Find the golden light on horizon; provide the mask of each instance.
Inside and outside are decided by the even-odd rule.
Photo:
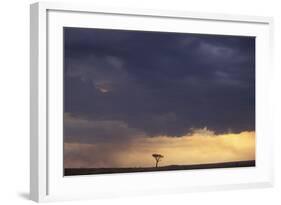
[[[109,144],[107,143],[87,144],[71,143],[65,143],[65,159],[64,163],[65,167],[150,167],[154,165],[154,160],[150,154],[159,153],[165,156],[159,164],[160,166],[173,165],[203,164],[210,163],[225,162],[238,161],[255,160],[255,131],[246,131],[236,134],[232,133],[216,135],[211,131],[205,128],[196,130],[190,135],[178,137],[165,136],[143,137],[134,139],[129,142]]]

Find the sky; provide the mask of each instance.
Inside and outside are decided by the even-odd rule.
[[[202,164],[206,163],[251,160],[255,159],[255,37],[250,37],[178,33],[79,28],[73,28],[65,27],[64,32],[64,167],[134,167],[153,166],[154,162],[151,155],[156,152],[165,156],[159,165],[186,164]]]

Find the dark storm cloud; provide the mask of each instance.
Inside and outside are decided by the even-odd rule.
[[[79,136],[79,143],[85,143],[83,144],[92,143],[105,143],[109,142],[112,143],[116,143],[120,142],[124,144],[124,141],[129,143],[131,138],[142,137],[146,135],[141,131],[137,129],[128,127],[128,125],[126,122],[114,120],[87,120],[74,116],[69,113],[64,113],[64,133],[65,137],[64,139],[68,142],[77,142],[77,136]]]
[[[91,121],[98,126],[103,126],[102,122],[114,122],[113,125],[107,123],[109,130],[113,129],[122,136],[130,135],[144,133],[149,136],[159,135],[180,136],[188,132],[192,129],[206,127],[218,133],[222,133],[230,131],[237,132],[255,129],[255,39],[251,37],[243,37],[189,34],[92,29],[65,28],[64,33],[65,47],[64,108],[66,113],[71,113],[78,117]],[[101,128],[96,127],[96,129],[78,129],[76,135],[97,135],[103,139],[105,127]],[[65,121],[65,129],[68,135],[75,133]],[[126,131],[118,129],[118,123],[125,125]]]

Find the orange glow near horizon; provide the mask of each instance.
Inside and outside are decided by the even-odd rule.
[[[109,144],[105,143],[93,144],[64,143],[64,167],[68,168],[81,167],[137,167],[153,167],[155,162],[151,155],[154,153],[159,153],[165,156],[159,164],[160,166],[173,165],[178,165],[201,164],[237,161],[255,160],[255,131],[246,131],[239,133],[235,133],[221,134],[217,135],[206,128],[196,130],[191,134],[179,137],[164,136],[144,137],[134,139],[127,143],[121,143]]]

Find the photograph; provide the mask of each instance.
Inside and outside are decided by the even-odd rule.
[[[138,30],[127,30],[95,28],[63,27],[63,168],[64,176],[169,171],[222,168],[255,167],[256,163],[256,120],[255,116],[256,102],[255,68],[256,54],[256,36],[245,36],[193,33]]]

